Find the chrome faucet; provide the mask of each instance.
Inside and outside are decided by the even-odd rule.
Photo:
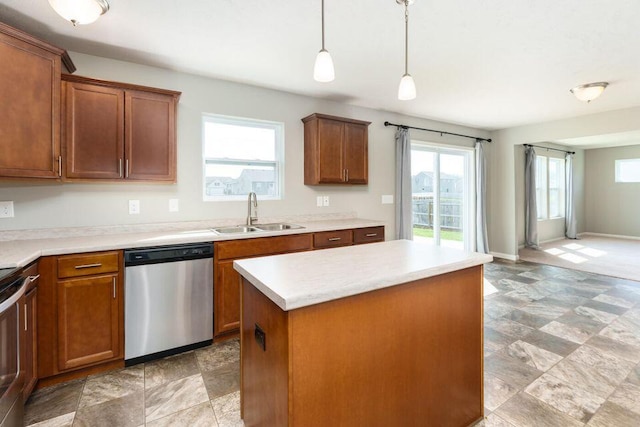
[[[248,226],[252,226],[258,219],[257,208],[258,206],[256,192],[250,192],[248,196],[248,212],[246,224]]]

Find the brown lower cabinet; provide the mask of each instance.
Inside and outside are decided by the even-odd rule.
[[[38,333],[38,372],[41,379],[51,379],[47,383],[56,382],[56,376],[62,380],[73,378],[75,372],[79,375],[94,370],[101,365],[110,363],[109,367],[113,367],[113,361],[123,365],[124,349],[124,335],[123,260],[121,250],[95,253],[77,254],[42,258],[40,262],[41,280],[38,310],[38,320],[40,327]]]
[[[271,255],[326,248],[384,241],[384,226],[362,228],[331,231],[294,235],[215,242],[214,262],[214,338],[224,338],[235,336],[239,333],[240,321],[240,275],[233,267],[233,261],[237,259]]]

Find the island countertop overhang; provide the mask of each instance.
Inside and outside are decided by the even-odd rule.
[[[384,242],[322,250],[239,260],[234,261],[234,268],[253,285],[284,311],[291,310],[435,276],[488,263],[494,258],[490,255],[436,246],[427,243],[404,240],[393,240]]]

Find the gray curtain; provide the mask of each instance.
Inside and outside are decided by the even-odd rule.
[[[565,157],[565,182],[566,186],[565,195],[565,207],[566,211],[565,218],[565,237],[572,239],[577,239],[577,226],[575,212],[573,181],[573,154],[567,153]]]
[[[411,147],[409,131],[407,128],[398,127],[395,135],[396,147],[396,185],[395,222],[396,238],[413,240],[412,219],[412,199],[411,176]]]
[[[534,148],[530,146],[525,147],[525,246],[534,248],[538,248],[537,214],[536,193],[536,154]]]
[[[483,146],[481,141],[476,141],[475,148],[476,172],[476,251],[483,253],[489,253],[487,234],[486,215],[486,163]]]

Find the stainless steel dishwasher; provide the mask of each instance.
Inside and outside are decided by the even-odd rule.
[[[213,244],[189,244],[188,245],[157,247],[125,250],[125,362],[127,366],[177,353],[210,344],[213,336]]]

